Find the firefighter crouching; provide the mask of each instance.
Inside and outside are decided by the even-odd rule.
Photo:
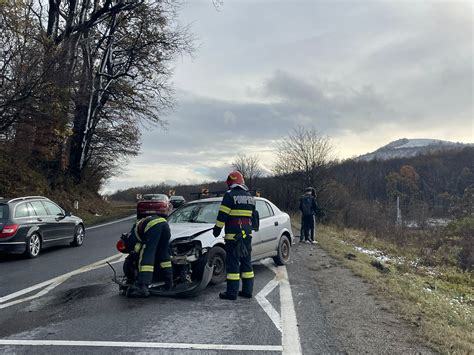
[[[213,231],[215,237],[219,236],[223,227],[225,226],[225,244],[226,258],[227,288],[226,292],[222,292],[218,295],[221,299],[236,300],[237,295],[248,298],[252,298],[254,279],[254,272],[251,264],[252,236],[252,229],[258,230],[258,215],[255,209],[255,200],[246,187],[241,173],[237,171],[233,171],[229,175],[226,182],[229,189],[224,195]],[[242,291],[239,292],[240,277],[242,280]]]
[[[173,286],[173,275],[171,259],[169,252],[170,228],[165,218],[168,214],[167,210],[159,215],[151,216],[137,221],[132,228],[127,240],[126,244],[133,244],[133,250],[125,260],[123,268],[129,283],[133,283],[126,291],[126,296],[132,298],[147,297],[150,295],[148,287],[160,273],[165,282],[165,289],[171,289]]]

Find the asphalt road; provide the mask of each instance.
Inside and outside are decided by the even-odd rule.
[[[132,224],[132,219],[89,229],[83,246],[79,248],[63,247],[45,251],[38,259],[28,260],[18,257],[0,257],[0,354],[104,354],[127,353],[192,354],[314,354],[342,352],[328,324],[317,287],[309,284],[303,260],[294,260],[285,267],[276,267],[270,259],[255,264],[255,297],[251,299],[239,299],[235,302],[218,299],[218,293],[225,289],[225,285],[211,286],[193,298],[170,298],[128,299],[118,294],[117,286],[110,281],[111,271],[104,263],[104,259],[111,260],[120,270],[122,258],[115,250],[115,242],[122,232],[126,232]],[[295,247],[305,248],[306,244]]]

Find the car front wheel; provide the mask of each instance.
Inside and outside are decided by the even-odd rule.
[[[210,266],[214,266],[213,275],[211,279],[210,283],[215,285],[220,284],[226,281],[226,253],[224,249],[218,246],[214,246],[209,252],[208,257],[208,263]]]
[[[26,245],[25,255],[30,258],[35,258],[40,254],[41,246],[41,238],[38,233],[33,233],[28,239]]]
[[[77,247],[81,246],[83,244],[85,236],[85,230],[83,225],[80,224],[76,227],[73,241],[71,243],[72,246]]]
[[[277,251],[277,256],[273,257],[275,264],[280,266],[284,265],[288,263],[290,259],[290,252],[291,248],[289,238],[285,235],[281,235]]]

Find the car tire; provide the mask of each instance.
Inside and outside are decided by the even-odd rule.
[[[69,244],[74,247],[79,247],[83,244],[85,236],[85,229],[83,225],[81,224],[79,224],[75,229],[73,241]]]
[[[290,259],[290,255],[291,245],[289,240],[287,236],[283,234],[280,238],[277,251],[277,256],[273,257],[273,259],[276,265],[281,266],[282,266],[288,263]]]
[[[42,243],[41,236],[37,233],[33,233],[27,240],[26,245],[26,249],[24,254],[29,258],[35,258],[39,256],[41,249]]]
[[[213,275],[210,281],[210,284],[217,285],[222,283],[226,281],[226,253],[224,249],[219,246],[215,246],[208,252],[207,261],[209,266],[214,266],[214,270]]]

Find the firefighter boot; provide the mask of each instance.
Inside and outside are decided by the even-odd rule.
[[[141,283],[136,283],[131,286],[128,288],[126,296],[130,298],[144,298],[149,297],[150,294],[148,289],[148,285]]]

